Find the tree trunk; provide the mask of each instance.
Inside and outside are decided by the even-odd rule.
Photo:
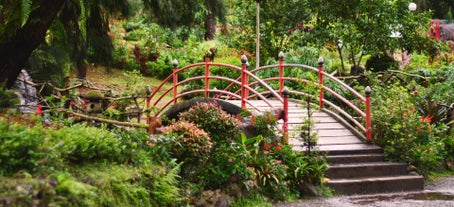
[[[43,42],[45,42],[46,32],[61,9],[65,1],[59,0],[42,0],[38,8],[32,11],[25,25],[17,31],[11,38],[0,44],[0,83],[6,82],[6,87],[10,89],[14,83],[21,70],[25,65],[32,52]]]
[[[205,36],[205,40],[213,40],[215,38],[216,30],[216,19],[214,15],[210,14],[206,17],[205,22],[205,31],[206,29]]]

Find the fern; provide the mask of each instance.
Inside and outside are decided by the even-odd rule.
[[[21,27],[24,26],[27,21],[32,9],[31,10],[32,4],[32,0],[22,0],[21,3]]]
[[[86,28],[86,10],[84,2],[84,0],[79,0],[80,11],[79,24],[79,28],[80,28],[83,39],[86,40],[86,33],[87,35]]]

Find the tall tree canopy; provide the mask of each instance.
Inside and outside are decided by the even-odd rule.
[[[113,47],[107,35],[109,29],[108,24],[109,13],[128,13],[128,4],[127,0],[109,0],[107,1],[95,0],[23,0],[19,1],[13,0],[4,0],[0,6],[3,21],[0,26],[0,32],[2,35],[0,39],[0,82],[6,82],[6,87],[11,87],[20,71],[25,65],[34,50],[43,44],[50,46],[54,45],[61,49],[53,54],[60,55],[67,52],[75,66],[79,71],[79,77],[84,78],[85,74],[88,49],[95,51],[97,56],[92,61],[108,65],[111,60],[111,51]],[[46,60],[52,56],[45,55],[43,56]],[[51,47],[42,47],[43,51]],[[50,37],[47,42],[45,37]]]
[[[299,25],[306,25],[310,20],[309,8],[307,6],[307,0],[292,0],[288,1],[272,0],[265,0],[243,1],[239,0],[234,3],[238,13],[232,14],[238,18],[238,27],[243,27],[248,26],[252,28],[251,31],[255,31],[256,27],[256,3],[260,3],[260,42],[261,46],[260,49],[263,59],[267,59],[269,57],[273,57],[277,58],[279,51],[288,50],[292,41],[292,37],[289,32]],[[256,38],[251,33],[246,38]]]
[[[428,42],[427,38],[428,24],[430,20],[428,13],[416,13],[408,10],[409,0],[398,0],[394,1],[384,0],[377,0],[373,1],[365,0],[340,0],[336,1],[324,0],[311,0],[310,5],[315,14],[315,32],[322,44],[330,43],[336,45],[341,42],[343,43],[339,46],[345,48],[348,52],[350,62],[354,65],[360,65],[363,54],[376,54],[387,51],[393,51],[397,49],[404,49],[408,51],[422,50]]]
[[[146,9],[150,10],[152,14],[152,18],[160,25],[171,28],[181,27],[190,28],[197,24],[202,23],[199,21],[204,21],[205,31],[205,39],[213,40],[216,30],[216,18],[218,18],[220,22],[225,22],[225,8],[222,0],[190,0],[192,1],[184,0],[143,0]],[[197,18],[200,16],[201,19]]]

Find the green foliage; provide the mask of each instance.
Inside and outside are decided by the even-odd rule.
[[[65,205],[86,206],[92,206],[95,204],[95,200],[96,196],[95,189],[93,186],[80,182],[75,179],[68,173],[56,173],[52,176],[57,180],[58,184],[55,188],[56,193],[66,198],[58,203],[61,205]]]
[[[21,3],[21,15],[22,13],[21,22],[21,26],[23,26],[26,22],[28,19],[30,13],[32,9],[32,5],[33,1],[31,0],[22,0]]]
[[[37,6],[37,2],[30,0],[19,0],[21,1],[13,0],[3,0],[0,6],[0,11],[2,14],[2,20],[3,20],[0,24],[0,33],[4,35],[0,39],[0,43],[3,43],[16,33],[17,30],[24,26],[29,19],[30,14]]]
[[[270,112],[266,110],[263,114],[257,115],[251,115],[249,111],[248,113],[247,111],[241,114],[241,116],[251,116],[249,117],[250,119],[249,124],[254,127],[254,132],[258,135],[262,136],[266,143],[273,143],[282,141],[279,138],[276,133],[277,125],[277,120],[275,116]]]
[[[241,198],[235,201],[235,202],[229,205],[232,207],[257,207],[255,206],[269,207],[273,206],[266,198],[259,194],[255,193],[254,194]]]
[[[84,125],[45,127],[38,123],[39,119],[29,119],[9,116],[0,118],[0,166],[0,180],[6,180],[1,187],[0,200],[7,196],[13,200],[14,204],[31,203],[37,200],[50,205],[73,206],[172,206],[184,202],[180,195],[179,182],[179,175],[180,166],[171,160],[155,160],[155,158],[164,155],[148,145],[148,134],[138,131],[114,131],[115,134],[107,130],[90,127]],[[15,176],[13,181],[2,176]],[[40,193],[41,197],[37,197],[35,193]],[[32,190],[26,190],[33,186]],[[154,164],[163,162],[161,165]]]
[[[0,111],[5,108],[12,108],[16,106],[16,104],[19,104],[19,101],[13,90],[8,90],[1,86],[3,84],[0,84]]]
[[[147,132],[138,130],[114,130],[115,136],[118,139],[120,143],[118,147],[121,151],[121,153],[117,155],[116,162],[131,164],[135,166],[146,165],[150,165],[156,162],[163,164],[170,163],[170,159],[167,163],[165,159],[157,159],[155,160],[150,158],[157,156],[158,153],[152,148],[148,145],[149,141],[149,135]]]
[[[38,202],[44,206],[52,205],[56,197],[56,193],[54,189],[55,180],[49,176],[45,177],[43,176],[39,178],[33,178],[31,175],[24,172],[19,173],[11,177],[4,177],[0,176],[0,181],[2,184],[0,187],[0,202],[5,203],[10,206],[32,206]]]
[[[153,77],[160,79],[164,79],[171,75],[173,71],[173,67],[169,59],[167,58],[158,58],[157,61],[151,62],[147,62],[146,65],[150,74],[153,74]]]
[[[430,20],[429,12],[413,13],[408,10],[408,1],[386,1],[388,0],[372,1],[359,0],[351,1],[349,0],[343,1],[315,0],[317,1],[309,1],[309,8],[313,9],[316,18],[314,22],[314,34],[317,38],[316,40],[322,45],[329,43],[337,46],[339,41],[344,45],[338,50],[341,56],[346,54],[350,64],[355,65],[361,65],[362,59],[365,54],[373,55],[387,51],[393,51],[403,49],[410,51],[427,51],[426,45],[431,41],[427,38],[428,24]],[[403,38],[396,38],[391,35],[397,30]],[[343,49],[347,52],[342,53]]]
[[[225,112],[215,103],[199,103],[187,111],[180,114],[180,119],[194,122],[199,127],[208,133],[209,137],[211,137],[214,146],[218,146],[222,144],[227,144],[239,137],[240,133],[240,124],[239,120],[234,118],[230,115]]]
[[[53,152],[54,148],[50,143],[50,139],[45,137],[47,131],[40,126],[31,128],[27,126],[19,124],[18,121],[23,122],[29,122],[34,123],[34,120],[28,119],[20,119],[16,120],[13,116],[9,120],[2,117],[0,119],[0,164],[2,167],[0,170],[0,175],[8,175],[13,174],[19,171],[32,172],[41,171],[58,166],[60,161],[58,152]],[[45,167],[42,165],[49,165]]]
[[[375,137],[375,142],[384,148],[386,156],[392,160],[406,161],[415,165],[426,175],[430,170],[435,169],[440,161],[446,158],[448,154],[452,153],[452,149],[444,148],[450,139],[446,126],[442,123],[433,123],[435,114],[419,114],[415,104],[415,99],[419,92],[412,91],[400,86],[393,86],[391,87],[379,87],[374,89],[372,108],[374,120],[373,127],[373,137]]]
[[[96,193],[97,197],[91,201],[97,206],[170,206],[181,201],[179,188],[177,187],[179,166],[168,166],[173,168],[167,169],[162,167],[145,165],[141,167],[135,167],[115,165],[111,166],[102,164],[100,165],[89,165],[76,170],[80,177],[89,181],[84,185],[89,185]],[[78,179],[72,178],[71,182],[77,182]],[[60,188],[61,182],[56,188]],[[76,196],[74,194],[69,195]]]
[[[76,163],[103,161],[112,161],[117,160],[120,153],[121,152],[119,147],[120,143],[118,139],[111,133],[105,130],[79,124],[68,127],[64,127],[54,132],[54,139],[59,140],[61,148],[62,156],[65,159],[71,162]]]
[[[389,69],[394,70],[398,69],[399,66],[396,60],[395,60],[391,57],[385,54],[377,54],[375,55],[374,55],[366,61],[366,65],[365,66],[366,70],[368,70],[374,72],[380,72],[384,71],[389,70]]]
[[[64,81],[65,77],[69,76],[70,67],[71,65],[69,55],[67,51],[62,47],[47,45],[43,45],[37,49],[33,52],[26,65],[26,68],[31,76],[35,82],[41,82],[50,81],[55,85],[60,87],[64,85]]]
[[[167,135],[168,137],[172,137],[171,141],[172,145],[171,150],[173,154],[180,162],[183,161],[186,163],[195,164],[201,164],[205,163],[208,159],[211,152],[212,145],[211,140],[207,133],[202,129],[198,128],[194,123],[183,120],[181,120],[166,127],[163,131],[165,133],[172,133]]]
[[[288,50],[292,47],[300,46],[300,36],[296,35],[291,35],[291,31],[300,29],[299,25],[305,26],[309,20],[309,13],[307,5],[307,1],[303,0],[291,1],[284,1],[273,0],[269,1],[262,1],[260,4],[260,54],[260,58],[264,60],[271,58],[277,58],[279,52]],[[235,48],[240,48],[250,52],[255,50],[255,45],[256,17],[256,1],[235,1],[233,5],[235,6],[230,18],[230,21],[235,31],[232,39],[226,39],[229,45]]]

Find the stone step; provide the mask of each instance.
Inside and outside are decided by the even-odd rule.
[[[371,162],[377,162],[384,161],[384,155],[381,153],[375,153],[373,154],[367,154],[339,155],[330,155],[326,157],[327,162],[331,164],[351,163]]]
[[[334,189],[334,193],[343,195],[364,194],[387,193],[393,192],[412,191],[419,191],[424,189],[424,180],[422,176],[405,175],[401,176],[374,177],[359,179],[330,179],[326,185]]]
[[[334,179],[361,178],[373,177],[382,176],[387,176],[406,175],[408,174],[407,169],[407,163],[379,162],[367,162],[365,163],[359,163],[337,164],[329,164],[328,170],[324,173],[327,178]]]
[[[317,150],[321,153],[325,153],[328,155],[339,155],[366,154],[370,154],[383,153],[383,151],[380,147],[372,145],[359,143],[361,144],[345,144],[327,145],[323,145],[317,146]]]

